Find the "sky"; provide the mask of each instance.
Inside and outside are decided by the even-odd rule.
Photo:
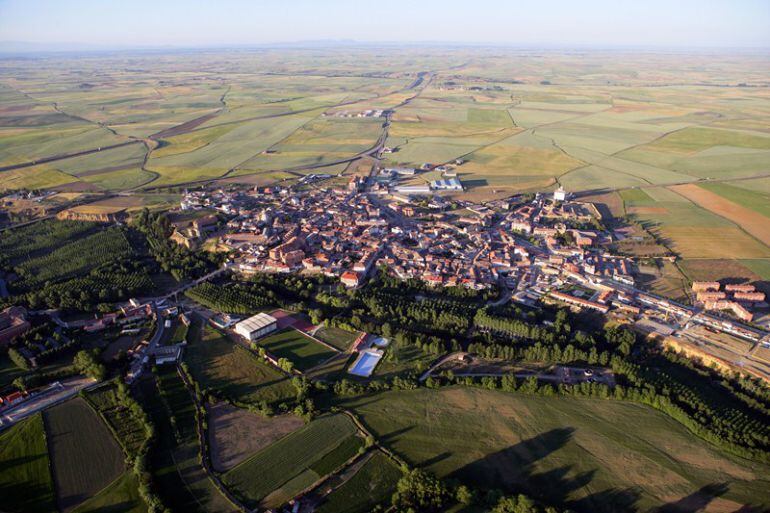
[[[239,46],[310,41],[349,40],[364,42],[445,42],[524,46],[575,47],[770,48],[770,0],[359,0],[0,0],[0,42],[20,42],[67,47],[71,45],[97,48],[174,46],[179,47]]]

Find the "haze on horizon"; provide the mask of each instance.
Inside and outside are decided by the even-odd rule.
[[[575,46],[615,47],[715,48],[770,48],[770,2],[762,0],[686,0],[675,2],[663,0],[636,1],[588,0],[581,2],[566,0],[523,1],[519,0],[476,0],[472,3],[456,0],[394,0],[387,2],[340,0],[319,1],[307,0],[221,0],[217,1],[185,0],[119,2],[94,0],[0,0],[0,41],[32,45],[40,49],[113,49],[118,48],[240,46],[288,43],[302,41],[344,41],[401,43],[442,42],[556,47]]]

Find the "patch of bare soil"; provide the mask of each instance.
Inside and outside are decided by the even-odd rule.
[[[209,441],[211,449],[212,467],[219,472],[224,472],[232,468],[258,451],[303,426],[303,420],[295,415],[287,414],[267,417],[234,407],[224,402],[220,402],[215,405],[209,405]]]

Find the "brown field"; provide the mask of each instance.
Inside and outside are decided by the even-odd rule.
[[[696,258],[719,259],[724,257],[728,247],[729,253],[733,258],[756,259],[767,258],[770,253],[768,246],[751,237],[738,227],[724,226],[671,226],[663,225],[655,229],[665,241],[666,245],[683,258]]]
[[[764,216],[693,184],[671,186],[670,189],[678,193],[702,207],[737,224],[747,232],[767,245],[770,245],[770,220]]]
[[[605,206],[613,217],[621,217],[625,214],[623,201],[619,194],[615,191],[606,193],[580,197],[578,201],[583,201]],[[602,211],[603,216],[606,214]]]
[[[687,259],[682,261],[680,265],[683,271],[691,281],[715,281],[724,280],[734,283],[750,282],[756,285],[758,289],[770,293],[770,287],[768,287],[768,282],[763,281],[761,276],[755,273],[738,261],[726,259]]]
[[[209,435],[213,468],[217,471],[222,472],[229,470],[258,451],[303,426],[304,422],[301,418],[288,414],[266,417],[241,409],[232,406],[225,402],[220,402],[209,407]]]

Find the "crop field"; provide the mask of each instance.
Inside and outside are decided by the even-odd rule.
[[[118,478],[124,472],[123,452],[110,431],[90,406],[82,399],[78,398],[54,407],[44,412],[44,418],[50,453],[52,471],[56,485],[57,501],[61,510],[68,511],[96,494]]]
[[[368,461],[346,482],[327,496],[323,504],[317,509],[318,513],[368,513],[373,507],[390,499],[398,481],[402,475],[401,470],[387,457],[377,450]]]
[[[253,508],[262,502],[267,507],[274,507],[279,505],[318,480],[322,476],[313,470],[313,466],[322,461],[325,457],[346,444],[354,444],[357,430],[352,421],[342,413],[318,418],[303,428],[290,434],[269,446],[223,475],[223,479],[227,486]],[[337,466],[345,461],[338,458],[334,460]],[[335,465],[323,465],[323,471]]]
[[[221,472],[227,471],[243,461],[261,449],[304,426],[302,419],[292,414],[285,414],[268,417],[262,416],[243,409],[236,408],[225,402],[220,402],[209,407],[209,435],[211,451],[212,464],[215,470]]]
[[[84,274],[100,265],[131,255],[134,251],[122,228],[111,227],[71,242],[49,253],[19,263],[16,267],[27,288],[50,281],[60,281]]]
[[[670,187],[672,190],[721,217],[732,221],[748,233],[766,245],[770,245],[770,218],[712,192],[695,185],[682,185]]]
[[[278,358],[286,358],[291,361],[298,370],[304,371],[313,367],[327,360],[336,354],[334,351],[326,347],[297,330],[289,329],[284,331],[271,335],[259,340],[258,344],[263,347],[270,353]]]
[[[264,400],[270,403],[279,403],[296,395],[288,377],[268,365],[244,348],[236,344],[212,328],[207,326],[201,339],[193,341],[186,349],[184,358],[196,380],[204,387],[215,391],[234,401],[249,403],[257,403]]]
[[[41,415],[37,414],[8,429],[0,434],[0,494],[3,498],[3,510],[10,512],[48,513],[56,510],[56,501],[53,481],[51,475],[45,431]]]
[[[345,401],[344,405],[354,410],[366,425],[389,447],[415,465],[424,467],[440,476],[457,478],[485,488],[520,489],[533,496],[554,503],[562,503],[579,512],[627,511],[635,508],[643,512],[687,497],[696,498],[704,486],[724,482],[726,491],[709,505],[721,511],[735,511],[746,503],[766,509],[770,503],[770,489],[765,482],[769,467],[724,454],[663,414],[641,405],[611,401],[568,398],[548,398],[456,387],[439,391],[422,390],[384,393]]]

